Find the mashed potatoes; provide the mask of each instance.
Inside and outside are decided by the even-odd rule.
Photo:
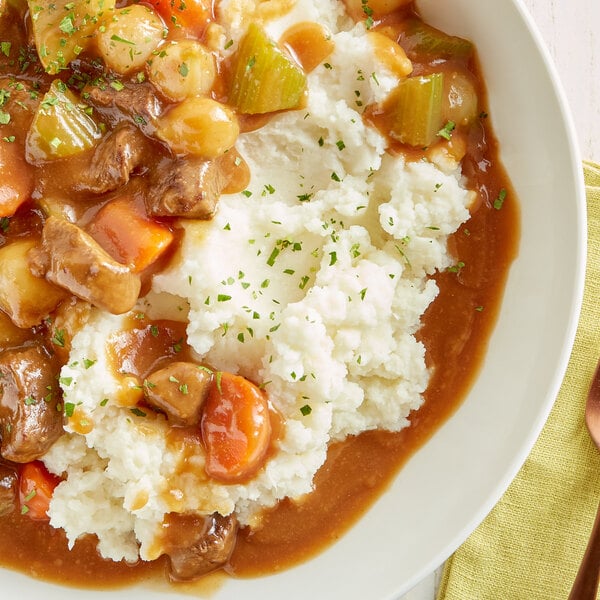
[[[122,403],[123,382],[109,365],[110,338],[125,327],[126,318],[95,311],[74,340],[69,363],[60,374],[66,401],[76,408],[65,433],[43,460],[51,471],[68,475],[55,491],[49,512],[52,526],[64,528],[71,543],[86,532],[98,535],[100,554],[111,559],[155,559],[162,551],[156,537],[166,512],[236,513],[242,523],[255,524],[262,509],[287,496],[298,499],[311,490],[313,476],[325,461],[328,443],[377,427],[396,431],[408,425],[409,412],[419,408],[428,380],[424,348],[414,337],[424,311],[437,294],[436,284],[428,276],[453,264],[446,238],[468,219],[472,193],[463,189],[457,165],[411,162],[385,153],[385,139],[362,121],[363,106],[384,98],[398,81],[376,57],[362,24],[356,25],[342,13],[339,1],[301,0],[291,12],[266,24],[274,37],[293,21],[316,20],[330,29],[336,50],[308,76],[308,101],[304,109],[277,114],[263,128],[241,135],[236,147],[249,165],[253,178],[244,193],[223,196],[213,221],[184,223],[185,236],[178,255],[167,270],[154,278],[152,289],[135,308],[152,318],[174,318],[187,321],[188,340],[200,359],[218,369],[239,373],[262,385],[285,422],[276,450],[261,471],[247,484],[223,485],[205,475],[203,449],[187,449],[183,468],[183,448],[168,442],[166,421],[161,416],[138,416]],[[221,5],[231,27],[224,37],[239,35],[252,2],[231,1]]]

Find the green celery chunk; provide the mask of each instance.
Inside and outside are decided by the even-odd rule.
[[[108,17],[113,13],[116,0],[27,0],[32,26],[35,43],[41,63],[46,71],[51,74],[55,74],[63,69],[93,41],[94,35],[102,20]]]
[[[391,119],[392,125],[390,133],[393,138],[403,143],[418,147],[425,147],[430,145],[436,138],[438,131],[444,126],[442,113],[444,82],[443,73],[434,73],[427,75],[408,78],[400,82],[393,95],[393,107],[391,113]]]
[[[67,157],[84,151],[94,146],[101,135],[100,130],[93,119],[84,110],[78,103],[77,97],[67,87],[61,80],[55,80],[48,91],[44,96],[35,114],[26,139],[26,157],[29,162],[35,164],[44,161]]]
[[[229,102],[244,114],[261,114],[299,107],[306,87],[306,73],[276,45],[266,34],[260,26],[251,23],[234,56],[231,82],[229,92]]]
[[[470,41],[460,37],[449,35],[431,26],[416,18],[411,18],[404,23],[403,32],[400,42],[410,59],[414,59],[419,57],[434,58],[466,58],[472,54],[474,47]]]

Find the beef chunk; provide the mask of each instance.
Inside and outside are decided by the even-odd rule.
[[[0,517],[7,515],[14,511],[17,505],[18,489],[18,477],[15,470],[4,463],[0,463]]]
[[[136,126],[125,122],[120,125],[102,140],[93,153],[89,167],[78,174],[76,187],[78,191],[100,194],[115,190],[128,182],[132,172],[143,163],[149,146],[146,138]]]
[[[24,349],[7,351],[0,355],[0,428],[1,434],[0,453],[4,459],[21,463],[30,462],[41,457],[63,432],[63,415],[57,408],[60,398],[60,390],[57,384],[55,366],[41,346],[32,346]]]
[[[155,88],[151,84],[129,82],[125,81],[122,88],[118,90],[107,84],[99,85],[89,85],[84,88],[84,96],[87,102],[98,109],[114,126],[122,116],[115,117],[110,111],[116,108],[130,118],[131,122],[143,129],[151,127],[163,110],[163,102],[158,96]]]
[[[172,216],[205,219],[210,219],[214,214],[219,197],[228,182],[227,172],[223,167],[224,158],[220,157],[211,161],[194,156],[184,156],[176,159],[165,159],[159,162],[155,169],[150,173],[150,185],[146,195],[146,209],[148,214],[159,217]]]
[[[69,291],[74,295],[96,306],[114,314],[121,314],[130,310],[137,300],[142,285],[139,275],[132,273],[129,268],[113,259],[93,238],[76,225],[60,218],[51,216],[45,223],[42,234],[42,246],[30,252],[30,267],[36,276],[45,276],[47,280]]]
[[[233,515],[223,516],[217,513],[205,517],[194,515],[186,515],[171,513],[166,520],[166,531],[165,548],[170,560],[169,578],[174,581],[191,581],[222,567],[228,560],[234,548],[238,526],[237,518]]]
[[[147,379],[144,385],[144,394],[149,405],[165,413],[169,422],[175,425],[195,426],[200,422],[201,408],[209,392],[213,374],[208,370],[190,362],[179,361],[170,364],[166,367],[151,374]]]

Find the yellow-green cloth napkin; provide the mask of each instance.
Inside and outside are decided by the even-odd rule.
[[[566,600],[584,552],[593,523],[600,496],[600,454],[589,438],[584,421],[585,399],[596,364],[600,356],[600,166],[584,162],[587,197],[588,231],[588,257],[583,305],[573,350],[562,386],[548,420],[529,457],[501,500],[477,529],[446,563],[437,600]]]

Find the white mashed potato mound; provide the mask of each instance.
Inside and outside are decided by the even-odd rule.
[[[339,10],[341,2],[300,0],[292,13],[268,26],[273,33],[294,20],[318,20],[330,28],[336,51],[310,75],[307,108],[275,115],[263,128],[240,136],[237,147],[252,171],[251,185],[243,193],[223,196],[212,222],[184,222],[185,234],[178,258],[153,281],[153,289],[135,308],[154,318],[169,316],[184,304],[189,321],[188,340],[201,360],[218,369],[239,373],[263,385],[273,405],[286,421],[276,452],[251,482],[226,486],[206,479],[202,449],[190,460],[194,467],[181,473],[177,449],[166,443],[167,424],[163,418],[137,416],[119,402],[123,384],[112,372],[103,341],[123,328],[127,315],[118,317],[96,311],[74,339],[69,363],[60,374],[66,401],[77,407],[75,416],[90,426],[83,433],[71,425],[43,460],[51,471],[68,476],[55,491],[49,514],[53,526],[64,528],[71,543],[88,532],[98,535],[100,554],[111,559],[154,559],[161,551],[155,537],[165,514],[170,511],[236,512],[241,522],[252,524],[262,509],[285,497],[299,498],[311,490],[313,476],[324,462],[329,443],[376,427],[396,431],[407,426],[410,412],[419,408],[428,382],[424,348],[414,337],[424,311],[438,293],[435,282],[427,276],[454,263],[447,250],[447,237],[468,219],[472,193],[461,187],[461,175],[425,162],[409,163],[385,153],[385,140],[360,117],[364,106],[383,98],[397,82],[375,58],[362,25],[354,25]],[[232,32],[241,27],[235,16],[248,2],[230,0],[221,7],[231,11]]]

